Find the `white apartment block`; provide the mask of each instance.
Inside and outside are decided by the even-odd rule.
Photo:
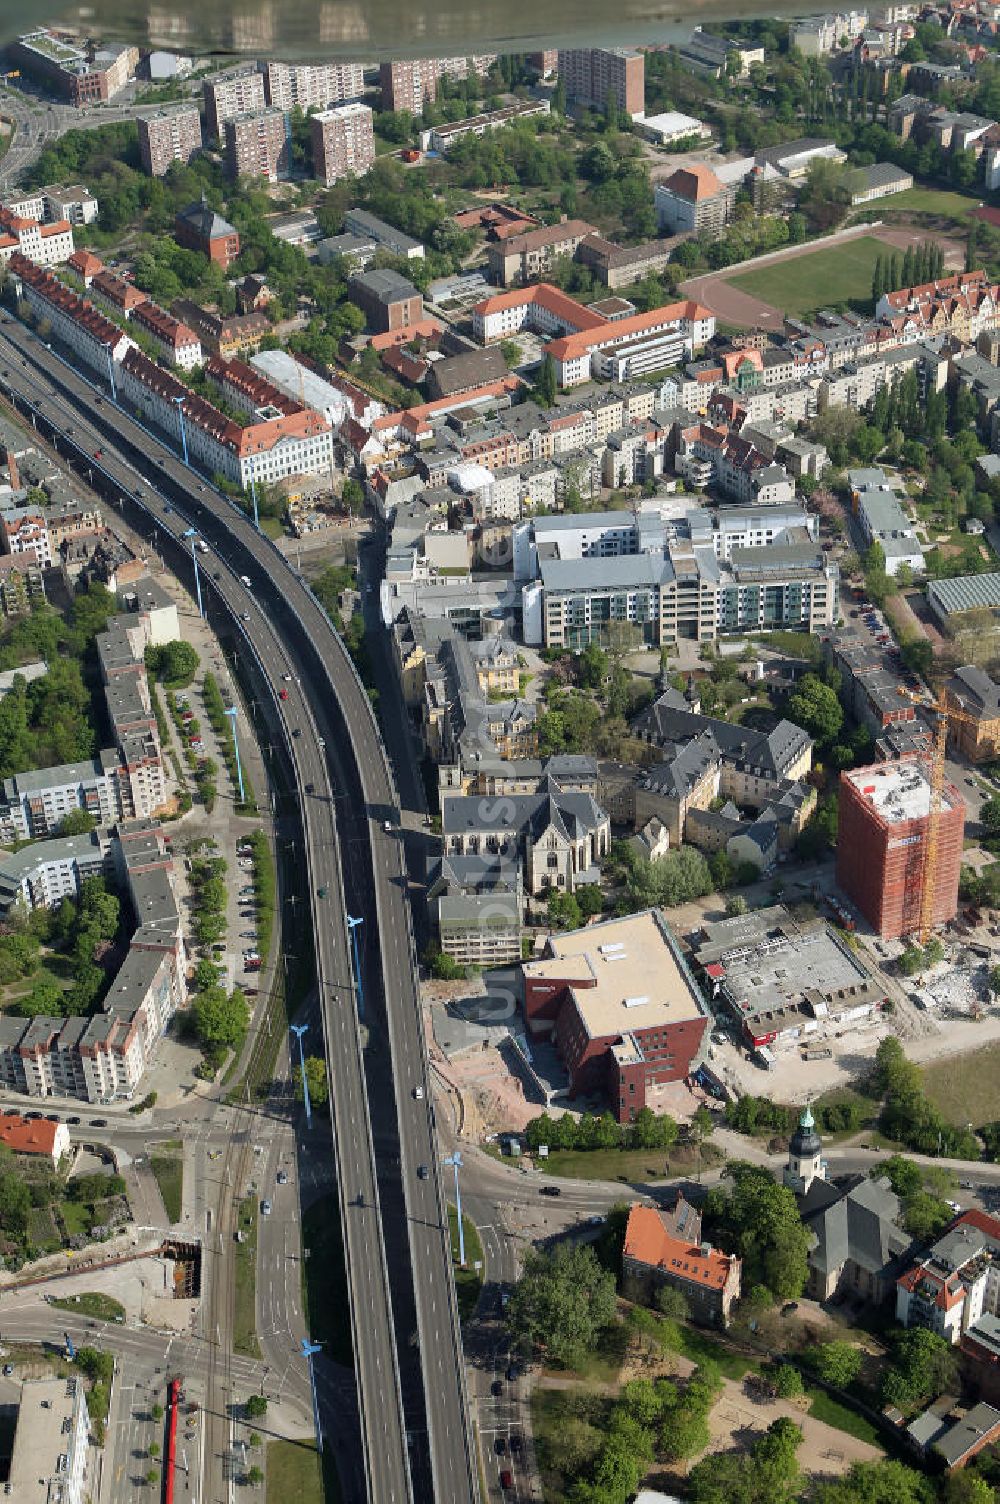
[[[299,65],[270,61],[264,67],[264,87],[267,104],[287,112],[297,106],[306,112],[311,108],[323,109],[338,102],[360,99],[365,90],[362,64],[350,62],[334,62],[315,65]]]
[[[94,368],[102,378],[108,375],[110,362],[119,362],[134,343],[113,323],[97,311],[90,303],[67,288],[43,269],[37,267],[26,258],[16,254],[11,257],[10,266],[21,286],[21,292],[36,317],[47,319],[56,337],[74,351],[84,363]]]
[[[146,301],[136,306],[131,313],[131,322],[153,342],[161,356],[174,366],[188,371],[203,363],[203,353],[199,337],[187,326],[152,302]]]
[[[6,1485],[7,1491],[18,1504],[83,1504],[93,1488],[88,1488],[88,1466],[90,1434],[90,1419],[86,1402],[83,1375],[23,1380],[17,1401]]]
[[[286,413],[273,406],[256,410],[257,421],[244,427],[226,417],[210,403],[196,395],[134,348],[121,363],[119,382],[122,398],[136,406],[163,430],[179,439],[182,420],[189,456],[209,473],[217,471],[246,490],[260,481],[271,484],[290,475],[333,473],[333,434],[328,424],[316,413],[304,408]],[[182,398],[183,419],[176,399]]]
[[[69,260],[75,249],[72,225],[65,219],[49,224],[42,224],[33,219],[19,219],[7,213],[0,215],[0,262],[7,262],[18,252],[36,265],[42,267],[61,264]]]
[[[52,546],[44,511],[26,506],[7,508],[0,512],[0,539],[3,543],[4,552],[8,554],[33,554],[37,563],[43,567],[51,567],[53,560]]]
[[[0,908],[5,914],[18,905],[29,913],[32,909],[57,907],[64,897],[76,898],[86,878],[106,875],[111,865],[110,844],[104,832],[96,831],[87,834],[39,841],[0,858]]]
[[[96,221],[99,211],[99,201],[85,188],[80,185],[74,185],[64,188],[48,186],[41,190],[45,205],[45,219],[50,222],[66,221],[75,226],[86,226]]]

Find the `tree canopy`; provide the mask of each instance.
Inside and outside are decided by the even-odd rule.
[[[530,1251],[525,1260],[524,1271],[511,1296],[506,1317],[513,1341],[526,1349],[543,1352],[548,1360],[569,1367],[594,1348],[601,1332],[611,1324],[616,1313],[615,1277],[601,1267],[592,1248],[559,1246],[552,1254]]]

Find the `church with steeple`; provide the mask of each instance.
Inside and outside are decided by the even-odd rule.
[[[807,1294],[823,1302],[839,1291],[879,1304],[894,1291],[896,1278],[907,1257],[913,1240],[901,1227],[901,1206],[886,1177],[871,1179],[862,1173],[831,1179],[811,1107],[807,1103],[789,1140],[788,1159],[783,1171],[783,1183],[795,1193],[800,1217],[811,1234]]]

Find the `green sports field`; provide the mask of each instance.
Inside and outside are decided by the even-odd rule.
[[[872,236],[862,236],[838,245],[782,260],[756,270],[744,272],[727,279],[729,284],[787,314],[802,315],[841,303],[870,304],[873,269],[878,256],[891,256],[894,248]]]

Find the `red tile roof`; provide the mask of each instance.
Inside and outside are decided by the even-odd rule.
[[[693,202],[702,202],[724,191],[725,186],[709,166],[702,164],[694,164],[688,167],[678,169],[664,183],[664,188],[677,195]]]
[[[629,338],[685,320],[692,321],[712,318],[711,311],[694,301],[688,300],[664,306],[645,313],[607,323],[597,335],[592,329],[551,340],[546,348],[554,359],[563,361],[581,356],[605,343],[623,344]]]
[[[511,308],[536,303],[574,329],[581,331],[605,326],[610,322],[601,315],[584,306],[555,286],[544,282],[521,289],[516,289],[485,299],[474,307],[473,312],[484,318]]]
[[[10,1115],[0,1117],[0,1143],[16,1153],[53,1155],[58,1124],[42,1119],[29,1119],[19,1116]]]
[[[630,1212],[625,1236],[624,1256],[652,1268],[661,1268],[675,1278],[686,1280],[703,1288],[712,1287],[721,1290],[729,1277],[735,1258],[707,1245],[693,1243],[672,1234],[662,1213],[653,1208],[633,1207]]]

